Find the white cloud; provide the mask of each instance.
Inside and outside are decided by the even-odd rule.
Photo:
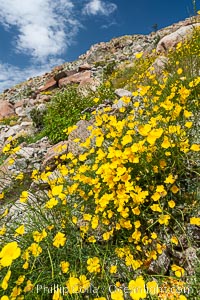
[[[34,65],[23,69],[9,64],[1,63],[0,61],[0,92],[1,92],[6,89],[11,87],[32,77],[38,76],[43,74],[47,72],[55,66],[63,63],[65,62],[61,59],[51,59],[49,63],[47,63],[40,65]]]
[[[89,15],[94,15],[101,14],[107,16],[108,16],[112,13],[117,9],[117,5],[113,3],[106,3],[105,1],[99,0],[90,0],[90,2],[86,4],[83,10],[83,13]]]
[[[11,43],[11,48],[7,50],[13,57],[16,52],[27,56],[28,59],[31,59],[29,67],[23,69],[17,66],[17,55],[16,58],[16,65],[8,64],[0,61],[0,91],[10,87],[33,76],[37,76],[48,71],[54,66],[63,63],[60,58],[74,42],[76,36],[81,28],[83,28],[81,17],[83,17],[82,13],[86,15],[95,15],[100,14],[108,16],[117,9],[117,6],[113,3],[102,0],[15,0],[0,0],[0,25],[3,25],[5,29],[15,35]]]
[[[78,20],[74,17],[74,5],[71,0],[5,0],[7,1],[0,0],[0,22],[9,30],[10,27],[14,25],[19,32],[15,38],[15,43],[14,47],[16,47],[18,51],[30,55],[35,59],[39,61],[45,61],[48,57],[60,55],[70,46],[81,25]]]

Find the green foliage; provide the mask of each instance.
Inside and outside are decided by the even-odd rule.
[[[44,129],[45,133],[54,144],[62,140],[66,140],[66,133],[63,132],[63,130],[70,126],[75,124],[79,120],[81,116],[81,111],[88,107],[92,106],[94,103],[90,97],[84,97],[79,94],[76,87],[69,87],[63,91],[56,94],[52,98],[51,102],[47,108],[47,112],[44,118]]]
[[[62,140],[66,140],[66,134],[63,130],[75,124],[82,116],[81,112],[85,109],[91,107],[95,104],[93,100],[96,97],[100,98],[98,103],[100,103],[106,99],[111,99],[111,100],[115,98],[114,90],[109,82],[107,82],[99,87],[96,92],[91,92],[89,95],[85,96],[78,92],[77,88],[74,86],[69,87],[65,90],[56,94],[56,95],[52,97],[52,101],[47,108],[47,111],[42,122],[44,122],[44,131],[45,133],[53,143],[57,143]]]

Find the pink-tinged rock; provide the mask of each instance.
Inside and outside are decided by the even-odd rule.
[[[75,74],[62,79],[60,79],[58,84],[60,88],[61,87],[66,86],[66,85],[75,83],[80,84],[81,82],[86,80],[87,79],[91,78],[91,71],[84,71],[86,72],[77,73]]]
[[[68,141],[62,141],[60,142],[48,149],[48,150],[44,158],[42,165],[43,168],[47,167],[47,166],[51,168],[55,168],[56,164],[57,157],[67,153],[68,151]]]
[[[87,70],[91,70],[93,68],[87,63],[84,64],[80,66],[79,65],[78,72],[82,72]]]
[[[39,91],[42,92],[54,89],[57,87],[57,83],[55,79],[53,78],[52,78],[48,80],[45,85],[39,88]]]
[[[13,105],[7,101],[0,101],[0,120],[4,118],[10,117],[11,116],[15,114]]]
[[[65,70],[67,71],[62,71],[58,73],[54,76],[54,81],[55,79],[57,83],[60,79],[76,74],[78,72],[75,70]]]
[[[163,37],[159,42],[156,49],[157,52],[163,52],[167,51],[172,48],[176,47],[176,46],[179,42],[183,42],[188,37],[191,35],[195,27],[196,27],[200,26],[200,23],[195,23],[197,24],[187,25],[189,26],[184,26],[180,28],[176,31],[170,34]]]

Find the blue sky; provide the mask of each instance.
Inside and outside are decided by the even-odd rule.
[[[193,3],[196,2],[197,10],[200,10],[200,0],[166,0],[164,1],[156,0],[63,0],[0,0],[0,91],[12,86],[31,77],[44,73],[54,67],[67,61],[72,61],[78,58],[78,56],[84,53],[94,44],[103,41],[108,41],[114,37],[130,34],[147,34],[151,32],[153,24],[157,23],[159,29],[194,15]]]

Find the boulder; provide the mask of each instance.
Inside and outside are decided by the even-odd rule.
[[[195,274],[195,267],[198,261],[197,253],[197,249],[196,249],[193,247],[188,247],[190,248],[186,249],[184,253],[183,252],[184,262],[183,260],[184,269],[187,271],[188,275],[192,276],[193,275]]]
[[[66,77],[71,76],[77,73],[77,71],[75,70],[70,70],[66,71],[62,71],[58,73],[54,76],[54,80],[57,82],[61,79]]]
[[[78,72],[82,72],[87,70],[91,70],[92,67],[90,67],[92,66],[87,63],[84,64],[80,66],[79,65]]]
[[[54,145],[48,149],[46,155],[45,154],[44,159],[42,164],[42,168],[45,169],[47,166],[53,169],[56,166],[55,161],[56,163],[56,158],[61,155],[66,154],[68,151],[68,141],[62,141]]]
[[[0,120],[4,118],[10,117],[14,115],[15,114],[14,110],[14,106],[10,103],[7,101],[0,101]]]
[[[196,27],[200,26],[200,23],[196,23],[196,24],[189,25],[187,26],[183,26],[174,32],[163,37],[159,42],[156,49],[157,52],[163,52],[167,51],[171,48],[175,48],[178,43],[183,41],[190,35],[191,35],[195,27]]]
[[[65,78],[60,79],[58,83],[59,87],[63,87],[69,84],[71,84],[75,83],[79,84],[83,81],[87,80],[91,78],[91,71],[84,71],[86,72],[77,73],[73,75],[69,76]]]
[[[80,147],[80,143],[81,143],[85,142],[88,137],[90,136],[90,131],[87,129],[91,124],[92,123],[85,120],[81,120],[76,123],[77,128],[70,133],[68,137],[68,152],[70,152],[74,154],[75,155],[77,155],[84,151],[84,148]],[[80,139],[80,141],[78,142],[74,142],[75,139]]]
[[[129,91],[125,89],[119,88],[120,89],[116,89],[115,92],[116,95],[121,98],[122,97],[124,96],[132,98],[132,93]]]
[[[48,80],[45,85],[39,88],[39,91],[42,92],[54,89],[57,87],[57,81],[53,78],[52,78]]]
[[[28,160],[32,157],[33,157],[35,149],[34,151],[34,148],[30,147],[22,147],[22,149],[21,147],[17,153],[19,156]]]
[[[157,57],[153,64],[152,65],[152,66],[154,69],[152,73],[158,74],[158,75],[162,73],[162,72],[165,68],[168,62],[168,58],[164,56],[160,56],[158,57]]]
[[[156,274],[163,275],[167,273],[170,263],[170,256],[167,250],[164,250],[161,255],[159,255],[157,260],[152,260],[152,261],[149,266],[148,271],[151,274]]]

